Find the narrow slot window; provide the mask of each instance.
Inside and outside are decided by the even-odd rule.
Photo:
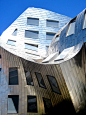
[[[46,26],[49,27],[54,27],[58,28],[59,26],[59,21],[50,20],[46,20]]]
[[[12,34],[12,35],[17,36],[17,29],[15,29],[13,33]]]
[[[28,49],[38,51],[38,45],[25,43],[25,48]]]
[[[52,107],[52,105],[51,100],[43,97],[44,106],[45,110],[45,113],[48,113]]]
[[[8,40],[7,43],[9,45],[15,46],[16,45],[16,41],[10,40]]]
[[[52,40],[55,34],[56,33],[48,33],[47,31],[46,36],[47,41],[48,40]]]
[[[17,95],[9,95],[8,98],[8,107],[7,112],[10,113],[18,113],[19,100],[19,96]]]
[[[27,97],[27,112],[30,112],[37,113],[37,101],[36,96],[30,96],[32,95],[28,96]]]
[[[84,20],[83,29],[85,29],[86,27],[86,14],[85,12]]]
[[[45,88],[47,87],[45,85],[43,79],[40,73],[35,72],[38,82],[40,87]]]
[[[39,23],[39,19],[37,18],[29,18],[31,17],[27,18],[27,25],[37,25],[38,27]]]
[[[25,30],[25,37],[29,38],[38,39],[39,33],[40,32],[36,31]]]
[[[9,85],[18,85],[18,71],[16,67],[12,67],[14,68],[9,68]]]
[[[27,83],[27,85],[34,85],[33,82],[30,72],[28,71],[29,72],[25,72],[26,79]]]
[[[53,91],[59,94],[61,94],[58,86],[56,81],[55,77],[48,75],[47,74],[48,78],[48,79],[50,83],[51,87]]]

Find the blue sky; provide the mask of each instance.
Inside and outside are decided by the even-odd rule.
[[[46,9],[51,11],[65,15],[70,17],[73,18],[78,14],[84,9],[86,8],[86,0],[0,0],[0,36],[4,30],[9,26],[10,26],[13,21],[16,20],[17,17],[29,7],[33,7]]]

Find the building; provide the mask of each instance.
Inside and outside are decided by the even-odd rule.
[[[74,18],[71,20],[67,17],[53,12],[37,8],[28,8],[23,14],[19,16],[17,20],[2,34],[0,38],[0,95],[0,115],[14,115],[12,114],[20,115],[42,115],[51,112],[51,114],[55,112],[60,113],[67,113],[69,109],[71,113],[78,113],[82,112],[82,113],[86,112],[86,69],[85,70],[86,63],[86,59],[85,55],[86,46],[85,41],[86,43],[86,10],[84,10]],[[60,26],[58,27],[52,27],[51,28],[52,24]],[[49,46],[47,53],[46,51],[46,46]],[[39,34],[39,39],[37,38]],[[48,38],[52,39],[52,43],[51,40]],[[52,36],[54,36],[53,40]],[[61,105],[59,104],[64,103]]]

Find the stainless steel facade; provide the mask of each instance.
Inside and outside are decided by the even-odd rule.
[[[58,32],[53,39],[49,47],[47,60],[46,62],[42,59],[37,60],[36,58],[32,58],[27,55],[25,55],[26,49],[24,49],[24,45],[25,41],[24,33],[26,28],[28,29],[35,28],[32,30],[37,30],[40,26],[40,30],[39,33],[43,32],[47,30],[51,32],[47,26],[46,28],[44,23],[43,22],[44,29],[44,31],[41,24],[38,28],[36,27],[25,25],[26,23],[27,11],[29,12],[30,16],[36,15],[34,14],[35,10],[38,11],[37,17],[40,17],[40,20],[46,19],[44,13],[44,18],[38,15],[40,11],[41,12],[44,11],[50,14],[51,13],[53,18],[53,13],[42,9],[28,8],[21,16],[2,34],[0,44],[0,97],[0,114],[3,115],[15,115],[13,114],[20,115],[41,115],[45,114],[45,107],[43,99],[46,98],[51,100],[53,113],[50,111],[53,115],[55,111],[54,107],[58,106],[56,107],[56,112],[65,113],[66,110],[66,112],[71,108],[69,114],[72,113],[72,108],[70,106],[68,109],[69,103],[68,106],[65,102],[66,109],[64,110],[62,106],[61,107],[59,112],[58,105],[64,101],[70,102],[73,106],[76,113],[82,113],[82,114],[86,113],[86,42],[86,36],[85,32],[86,30],[83,26],[85,19],[85,14],[86,10],[84,10],[73,19]],[[19,96],[18,113],[8,113],[8,98],[12,96],[16,96],[15,95]],[[14,67],[18,68],[18,85],[9,85],[9,68],[11,68]],[[29,96],[32,97],[30,96],[36,97],[37,103],[37,112],[27,112],[28,104],[28,100],[27,100]],[[74,32],[72,35],[67,36],[67,31],[68,33],[69,25],[74,21],[75,21],[75,25]],[[33,85],[27,85],[26,76],[25,77],[25,72],[29,72],[31,75],[33,81]],[[35,73],[35,72],[40,73],[43,80],[43,82],[41,80],[40,82],[44,83],[46,88],[41,87]],[[57,85],[56,87],[54,83],[53,87],[48,78],[48,76],[53,76],[56,81]],[[9,39],[16,41],[16,46],[17,47],[6,44],[8,40]],[[12,36],[11,34],[17,27],[19,31],[18,36]],[[57,87],[58,85],[59,92],[61,93],[56,93],[54,89],[53,91],[52,89]],[[38,43],[38,41],[33,41],[31,38],[32,42],[28,39],[28,40],[31,44],[33,42]],[[52,32],[54,32],[58,31],[58,27],[57,29],[55,28],[56,30]],[[59,36],[59,40],[56,40],[57,36]],[[56,53],[55,55],[51,56],[52,53]],[[47,39],[44,44],[47,45]],[[34,51],[35,55],[39,55],[35,52]],[[42,48],[42,55],[44,54]],[[61,58],[62,54],[64,54],[63,57],[62,56]],[[46,15],[46,16],[50,16],[51,15]],[[54,16],[56,16],[56,12],[55,14]],[[59,15],[58,13],[57,16]],[[64,52],[67,51],[69,52]]]

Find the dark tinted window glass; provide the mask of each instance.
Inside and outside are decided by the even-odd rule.
[[[39,25],[39,19],[35,18],[27,18],[27,25]]]
[[[45,113],[49,112],[52,107],[52,104],[50,99],[44,98],[43,98],[45,110]]]
[[[33,85],[33,81],[30,73],[29,71],[27,72],[25,72],[26,77],[27,85]]]
[[[1,59],[1,54],[0,57]]]
[[[53,91],[60,94],[60,91],[57,85],[57,83],[54,77],[49,75],[47,75],[51,86]]]
[[[8,113],[18,113],[19,100],[19,96],[17,95],[9,95],[8,98]]]
[[[38,80],[39,86],[43,88],[47,88],[46,87],[42,78],[41,74],[36,72],[35,73]]]
[[[30,38],[38,39],[38,36],[39,32],[37,31],[33,31],[25,30],[25,37]]]
[[[12,68],[9,68],[9,85],[18,85],[18,71],[16,67]]]
[[[56,33],[46,33],[46,39],[52,40],[55,34]]]
[[[17,29],[15,29],[13,33],[12,34],[12,35],[17,36]]]
[[[59,21],[47,20],[46,21],[46,25],[49,27],[57,27],[58,29],[59,25]]]
[[[28,109],[27,107],[27,112],[37,112],[37,101],[36,96],[28,96],[27,99],[28,97],[27,102],[28,106],[27,104]]]

